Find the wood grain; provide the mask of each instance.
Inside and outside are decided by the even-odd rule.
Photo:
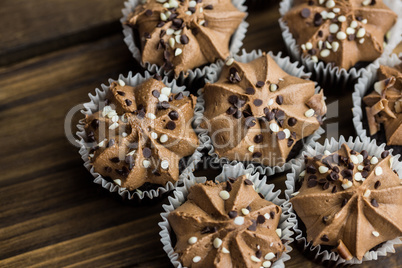
[[[88,94],[111,78],[117,78],[120,73],[125,75],[131,70],[138,72],[139,68],[124,43],[119,22],[122,0],[105,1],[99,0],[64,0],[50,1],[4,0],[0,5],[0,22],[2,26],[0,33],[0,134],[2,145],[0,152],[0,166],[2,170],[0,177],[0,267],[172,267],[159,240],[159,228],[157,224],[160,220],[161,206],[167,199],[135,204],[124,202],[93,183],[91,176],[83,166],[77,148],[68,142],[64,133],[64,119],[66,114],[74,105],[88,101]],[[250,26],[244,45],[247,51],[254,49],[270,50],[277,52],[285,50],[277,22],[279,16],[276,5],[267,5],[265,9],[254,8],[248,18]],[[351,122],[351,95],[346,93],[343,97],[329,95],[328,102],[338,101],[337,112],[328,122],[341,124],[339,133],[330,130],[328,136],[355,135]],[[402,263],[402,247],[397,247],[397,253],[363,265],[361,267],[396,267]],[[286,263],[287,267],[322,267],[310,260],[297,249],[291,252],[292,259]],[[284,189],[285,173],[271,179],[278,189]],[[202,170],[196,173],[212,176],[220,171]],[[75,117],[75,122],[81,117],[78,113]]]

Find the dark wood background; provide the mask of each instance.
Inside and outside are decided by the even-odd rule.
[[[76,148],[67,141],[64,132],[64,119],[70,108],[79,103],[88,102],[88,94],[111,78],[117,78],[120,73],[126,75],[130,70],[139,71],[138,65],[132,57],[124,43],[119,20],[124,0],[2,0],[0,4],[0,156],[0,267],[172,267],[159,240],[161,203],[166,203],[167,199],[139,204],[127,203],[92,183],[92,177],[86,170]],[[251,7],[248,19],[250,26],[243,44],[248,51],[255,49],[277,52],[285,50],[277,20],[279,16],[277,3],[264,0],[259,0],[264,5]],[[338,110],[341,116],[335,115],[327,122],[339,124],[339,131],[328,129],[330,136],[355,135],[351,119],[351,87],[341,94],[330,95],[328,101],[333,102],[339,99]],[[397,253],[363,265],[363,267],[395,267],[402,264],[402,247],[397,247]],[[289,267],[320,267],[295,249],[291,253],[292,259],[285,264]],[[284,174],[274,180],[278,188],[283,188]],[[76,114],[75,121],[81,116]]]

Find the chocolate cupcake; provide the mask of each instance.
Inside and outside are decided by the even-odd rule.
[[[137,60],[150,71],[155,71],[169,73],[174,73],[175,77],[187,76],[188,72],[212,63],[219,59],[225,59],[232,53],[236,53],[242,44],[247,25],[243,21],[246,16],[245,9],[242,5],[245,0],[227,0],[223,1],[211,0],[198,1],[158,0],[151,0],[145,1],[131,0],[126,3],[126,8],[122,11],[125,16],[122,20],[125,27],[124,33],[126,37],[125,41]],[[137,33],[139,40],[134,40]]]
[[[296,228],[297,240],[303,243],[306,250],[313,250],[316,246],[316,258],[322,261],[332,260],[341,263],[355,264],[365,260],[376,259],[378,255],[384,255],[388,252],[392,251],[394,242],[401,243],[399,239],[402,234],[402,216],[399,212],[402,207],[402,186],[400,182],[400,175],[402,171],[402,163],[397,161],[390,153],[369,140],[363,142],[350,140],[346,143],[342,136],[339,143],[326,141],[324,146],[317,145],[316,149],[309,147],[303,162],[294,168],[293,172],[289,175],[287,184],[291,190],[286,192],[288,196],[294,196],[290,201],[301,222]],[[333,249],[336,253],[330,253]]]
[[[393,11],[402,6],[394,1],[387,1],[355,0],[351,1],[341,0],[314,0],[310,1],[298,0],[293,1],[285,0],[281,3],[281,12],[283,16],[280,21],[285,42],[293,55],[302,60],[309,70],[314,70],[321,75],[325,74],[340,78],[340,72],[344,72],[344,76],[351,75],[353,79],[360,77],[359,69],[366,66],[382,55],[384,51],[384,45],[392,35],[386,35],[396,23],[398,16]],[[400,32],[396,26],[392,38],[400,41]],[[392,46],[396,45],[395,40],[392,40]],[[384,3],[389,3],[391,9]],[[317,64],[321,61],[325,64]],[[390,46],[388,52],[392,51]]]
[[[392,57],[382,59],[371,68],[369,73],[361,78],[356,85],[353,97],[354,106],[353,110],[354,116],[353,120],[358,135],[363,138],[368,137],[374,138],[380,143],[386,143],[388,149],[392,148],[396,154],[402,154],[402,113],[401,109],[402,101],[402,61],[395,55]]]
[[[135,193],[142,198],[145,192],[148,197],[158,196],[160,192],[165,192],[173,187],[178,180],[181,171],[188,166],[194,167],[194,154],[198,145],[198,138],[191,125],[196,98],[179,88],[173,83],[167,83],[167,78],[162,81],[157,75],[154,79],[146,72],[146,78],[139,75],[122,78],[117,81],[112,81],[109,87],[104,86],[102,91],[98,91],[91,103],[86,104],[85,117],[78,126],[80,132],[76,133],[81,139],[81,155],[86,162],[86,166],[95,177],[95,181],[111,191],[118,191],[122,195],[126,195],[131,199]],[[179,161],[188,156],[193,156],[188,161]]]
[[[315,83],[289,74],[279,67],[278,63],[286,67],[285,70],[302,75],[287,59],[282,59],[278,56],[274,58],[264,53],[254,54],[242,56],[245,61],[231,59],[213,76],[213,81],[206,83],[199,101],[204,105],[204,119],[199,123],[208,136],[210,145],[218,158],[223,158],[232,161],[254,162],[269,166],[282,166],[293,157],[298,154],[296,143],[316,132],[319,128],[326,111],[323,93],[315,89]]]
[[[177,189],[174,199],[170,200],[170,205],[165,207],[166,213],[162,213],[163,222],[159,224],[162,228],[161,235],[164,248],[175,267],[269,267],[273,265],[277,267],[283,267],[283,262],[289,259],[288,252],[292,249],[287,246],[292,240],[290,230],[294,214],[289,209],[289,204],[279,207],[284,201],[277,198],[278,193],[272,193],[273,185],[266,185],[266,178],[259,179],[257,174],[250,176],[252,168],[245,170],[242,164],[234,166],[226,165],[222,174],[216,178],[217,183],[194,177],[190,173],[188,179],[183,180],[185,185]]]

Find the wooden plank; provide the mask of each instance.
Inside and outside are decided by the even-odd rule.
[[[121,27],[118,21],[121,16],[121,10],[124,6],[122,0],[110,0],[106,1],[98,0],[58,0],[54,1],[42,0],[29,1],[25,0],[3,0],[0,6],[0,25],[2,25],[2,29],[0,33],[0,65],[4,65],[71,45],[96,39],[106,35],[120,31]]]

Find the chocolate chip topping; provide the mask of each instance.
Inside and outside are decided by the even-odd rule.
[[[389,155],[389,151],[383,151],[381,154],[381,158],[385,158]]]
[[[116,91],[118,95],[125,96],[125,92],[120,91]]]
[[[376,181],[375,185],[374,186],[375,189],[377,189],[381,186],[381,182],[380,181]]]
[[[316,13],[314,16],[313,23],[314,21],[314,26],[318,27],[319,26],[323,24],[323,19],[320,13]]]
[[[329,242],[329,239],[327,235],[323,235],[321,238],[321,240],[325,242]]]
[[[261,143],[263,140],[263,135],[261,134],[259,134],[254,137],[254,142],[257,143]]]
[[[149,158],[152,154],[152,152],[150,148],[145,147],[142,152],[143,152],[143,156],[146,158]]]
[[[311,13],[310,9],[306,8],[303,8],[301,12],[301,16],[304,18],[308,18],[309,17]]]
[[[131,106],[132,105],[132,101],[128,99],[126,99],[125,102],[127,106]]]
[[[257,218],[257,224],[263,224],[265,221],[266,220],[264,216],[262,215],[258,215]]]
[[[114,139],[110,139],[106,147],[108,148],[113,146],[115,144],[115,140]]]
[[[293,126],[296,125],[297,121],[297,119],[292,117],[288,119],[288,124],[289,126]]]
[[[184,44],[184,45],[189,43],[189,37],[188,39],[187,35],[181,35],[180,40],[181,43]]]
[[[154,97],[159,98],[160,96],[160,92],[156,90],[154,90],[153,89],[152,94]]]
[[[119,157],[112,157],[114,158],[110,158],[109,160],[114,163],[116,163],[120,162],[120,161]]]
[[[233,218],[237,217],[238,214],[237,211],[230,211],[228,214],[229,218]]]
[[[153,11],[149,9],[148,8],[145,12],[145,15],[150,16],[154,15],[153,14]]]
[[[251,87],[247,87],[246,90],[245,88],[246,94],[250,95],[254,95],[255,93],[255,89]]]
[[[166,124],[166,128],[170,130],[174,130],[176,127],[176,123],[172,121],[170,121]]]
[[[253,182],[248,179],[245,179],[244,181],[245,185],[253,185]]]
[[[178,112],[176,111],[170,111],[168,115],[171,120],[178,120],[179,116]]]
[[[373,198],[371,201],[371,205],[375,207],[379,207],[379,205],[377,201],[375,201],[377,200]]]
[[[256,87],[260,88],[264,86],[265,83],[262,81],[257,81],[256,86]]]
[[[95,130],[98,128],[99,124],[99,120],[97,119],[95,119],[91,121],[91,127]]]
[[[255,99],[253,102],[254,105],[257,106],[261,106],[263,103],[264,102],[260,99]]]
[[[278,95],[276,99],[277,104],[282,105],[283,103],[283,96],[282,95]]]

